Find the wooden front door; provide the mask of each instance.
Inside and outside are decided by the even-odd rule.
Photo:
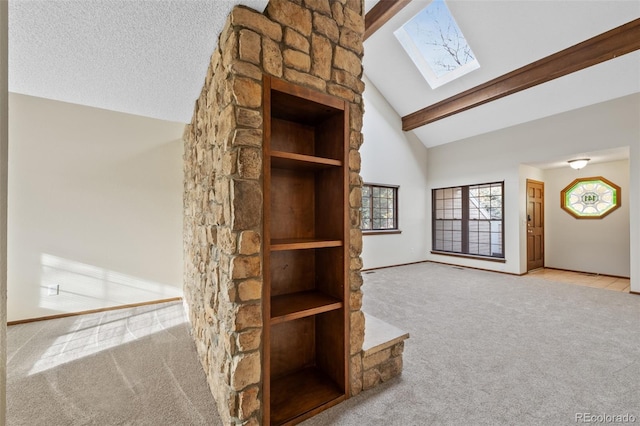
[[[527,179],[527,271],[539,268],[544,267],[544,183],[537,181]]]

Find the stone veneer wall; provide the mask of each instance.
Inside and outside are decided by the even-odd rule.
[[[402,340],[394,344],[377,350],[367,351],[363,351],[362,358],[363,378],[363,390],[368,390],[388,380],[401,374],[403,366],[403,360],[402,356],[404,348],[404,341]]]
[[[360,228],[361,187],[359,147],[362,143],[363,90],[362,65],[364,22],[362,0],[271,0],[264,15],[242,6],[234,8],[219,38],[191,124],[185,129],[184,184],[184,215],[185,299],[199,355],[224,424],[258,424],[262,422],[262,296],[263,270],[261,250],[262,218],[262,74],[267,74],[345,99],[350,103],[350,242],[350,261],[351,395],[362,391],[362,346],[364,335],[364,317],[361,310],[362,296],[361,258],[362,236]]]

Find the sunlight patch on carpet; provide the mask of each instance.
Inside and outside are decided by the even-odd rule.
[[[79,316],[70,328],[69,332],[58,337],[43,354],[27,375],[37,374],[57,367],[128,343],[142,338],[175,339],[174,335],[164,332],[187,321],[181,302],[171,304],[146,306],[134,309],[108,311],[98,314]]]

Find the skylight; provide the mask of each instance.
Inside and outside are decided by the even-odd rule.
[[[458,78],[480,67],[480,65],[444,1],[445,0],[433,0],[429,5],[408,21],[394,33],[401,44],[430,86],[434,89]]]

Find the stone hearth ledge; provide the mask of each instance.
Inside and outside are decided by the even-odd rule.
[[[401,374],[403,365],[402,355],[404,347],[404,340],[409,338],[409,333],[405,332],[400,329],[377,318],[365,313],[365,322],[366,326],[362,354],[363,386],[363,390],[371,389],[377,385]]]

